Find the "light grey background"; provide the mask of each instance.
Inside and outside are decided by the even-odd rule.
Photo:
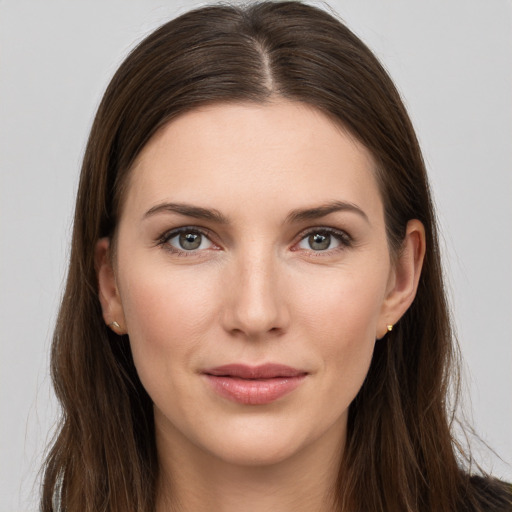
[[[73,204],[81,158],[95,109],[110,77],[133,44],[158,25],[200,2],[149,0],[0,0],[0,512],[37,510],[38,487],[35,483],[43,449],[57,414],[47,371],[50,338],[66,267]],[[472,400],[475,429],[508,463],[512,462],[512,346],[511,342],[512,290],[512,9],[511,0],[437,0],[417,3],[410,0],[333,0],[329,3],[383,61],[403,94],[419,136],[431,176],[444,239],[446,266],[454,312],[466,365],[466,383]],[[511,467],[477,446],[476,455],[499,476],[512,479]]]

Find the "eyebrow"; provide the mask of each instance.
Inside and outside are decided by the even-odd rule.
[[[368,215],[358,206],[352,203],[343,201],[332,201],[313,208],[297,209],[290,212],[287,217],[286,222],[291,223],[309,220],[313,220],[321,218],[335,212],[346,211],[355,213],[362,217],[368,224],[369,222]]]
[[[228,224],[228,219],[222,213],[215,209],[209,209],[182,203],[162,203],[150,208],[144,215],[144,219],[160,213],[167,212],[176,213],[181,215],[199,219],[208,220],[222,224]]]
[[[316,207],[299,209],[292,210],[287,216],[285,222],[290,224],[308,220],[315,220],[336,212],[345,211],[356,213],[369,223],[369,220],[365,212],[359,207],[353,203],[342,201],[332,201]],[[198,219],[207,220],[222,224],[229,224],[229,219],[216,209],[210,209],[196,206],[184,203],[161,203],[151,208],[144,214],[144,218],[148,218],[160,213],[170,212]]]

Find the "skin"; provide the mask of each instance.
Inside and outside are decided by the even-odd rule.
[[[100,296],[105,323],[118,322],[117,333],[128,333],[138,374],[154,403],[157,446],[161,468],[157,510],[207,511],[213,509],[221,511],[325,511],[333,508],[330,498],[345,441],[348,408],[367,374],[375,343],[386,334],[387,325],[396,323],[414,300],[426,244],[421,222],[410,220],[400,257],[392,258],[386,238],[383,205],[374,175],[374,161],[366,149],[319,111],[299,103],[278,100],[268,104],[220,104],[194,110],[165,125],[145,146],[132,169],[119,223],[114,261],[110,258],[109,239],[99,239],[96,251]],[[267,405],[243,405],[220,397],[207,383],[201,370],[230,363],[261,364],[270,362],[284,364],[308,372],[298,389]],[[227,222],[200,218],[164,208],[165,203],[183,203],[220,212]],[[198,249],[184,250],[176,233],[165,234],[183,226],[204,231]],[[290,218],[290,213],[329,204],[339,200],[351,206],[314,218]],[[311,241],[311,233],[325,236],[327,247]]]

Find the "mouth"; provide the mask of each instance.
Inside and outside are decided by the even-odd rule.
[[[202,373],[214,391],[221,396],[231,401],[246,405],[261,405],[273,402],[295,390],[304,380],[308,373],[302,370],[279,364],[268,364],[257,366],[253,366],[238,364],[231,364],[204,370]]]

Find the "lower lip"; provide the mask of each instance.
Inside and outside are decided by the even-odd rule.
[[[244,379],[236,377],[220,376],[215,376],[206,374],[205,376],[210,384],[217,393],[225,398],[238,403],[248,405],[261,405],[273,402],[281,398],[290,393],[298,387],[306,376],[305,374],[292,377],[281,377],[262,379]]]

